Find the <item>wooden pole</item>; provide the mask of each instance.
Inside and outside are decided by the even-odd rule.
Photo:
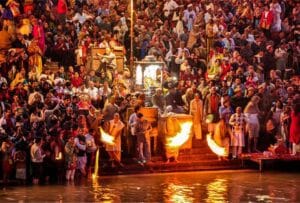
[[[134,7],[133,0],[130,0],[130,68],[131,72],[133,71],[134,61],[133,47],[134,35],[134,24],[133,20],[134,16],[133,17],[134,11]]]

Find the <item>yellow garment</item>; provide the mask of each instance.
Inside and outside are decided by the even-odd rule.
[[[22,25],[19,29],[19,33],[21,33],[23,35],[29,35],[32,31],[32,27],[30,23],[30,20],[28,19],[23,19],[22,21]]]
[[[206,36],[209,38],[214,38],[215,36],[213,29],[214,25],[209,23],[206,25]]]
[[[10,86],[12,89],[16,87],[18,83],[23,83],[25,79],[21,73],[17,73],[14,80],[11,82]]]
[[[208,71],[208,76],[210,79],[214,79],[215,77],[220,75],[221,71],[221,69],[219,65],[214,64],[208,69],[207,73]]]
[[[171,118],[171,117],[166,120],[166,126],[165,124],[164,128],[165,126],[164,131],[167,136],[172,136],[179,132],[180,130],[180,125],[179,121],[175,118]]]
[[[192,48],[197,41],[197,40],[199,36],[199,31],[196,32],[194,29],[195,28],[193,28],[189,35],[188,41],[187,44],[187,48],[192,49]]]
[[[215,56],[215,60],[220,59],[221,61],[224,57],[224,54],[219,53],[221,54],[216,54]]]
[[[33,54],[35,55],[31,55],[29,58],[29,66],[31,71],[34,68],[36,68],[37,75],[40,75],[42,72],[42,57],[38,54]]]
[[[202,139],[202,128],[201,124],[203,112],[203,102],[200,100],[196,101],[194,98],[190,103],[190,113],[193,117],[193,128],[196,139]]]
[[[43,67],[42,60],[42,56],[41,58],[42,52],[38,45],[36,40],[33,40],[29,46],[28,49],[29,54],[30,52],[29,61],[29,67],[31,71],[34,68],[36,68],[36,71],[39,76],[42,72],[42,65]]]
[[[224,122],[220,121],[219,124],[218,122],[215,128],[215,131],[213,136],[214,140],[219,146],[223,146],[223,140],[225,136],[226,132],[226,130]]]

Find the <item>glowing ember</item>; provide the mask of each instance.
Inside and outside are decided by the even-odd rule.
[[[207,141],[208,145],[213,152],[219,156],[226,156],[228,155],[226,149],[223,147],[218,146],[214,140],[212,138],[211,134],[207,134]]]
[[[94,172],[92,175],[92,178],[95,179],[98,177],[98,170],[99,170],[98,166],[99,162],[99,148],[96,153],[95,165]]]
[[[105,132],[100,126],[101,137],[101,141],[105,143],[110,145],[114,145],[115,144],[114,141],[114,137]]]
[[[167,144],[165,144],[169,147],[175,148],[179,148],[181,146],[187,141],[188,141],[190,135],[192,124],[192,122],[190,121],[188,122],[180,123],[180,132],[179,132],[173,137],[167,139]]]

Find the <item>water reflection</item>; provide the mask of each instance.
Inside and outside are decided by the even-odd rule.
[[[174,202],[178,203],[182,202],[186,203],[193,202],[270,202],[300,202],[300,174],[268,173],[261,174],[254,172],[238,172],[233,172],[198,173],[200,172],[144,175],[128,176],[104,177],[100,177],[91,181],[76,182],[63,185],[54,185],[15,187],[9,187],[5,190],[0,189],[0,202],[109,202]]]
[[[120,198],[118,196],[118,192],[113,189],[108,187],[104,187],[100,184],[101,179],[99,178],[93,178],[92,181],[92,189],[90,193],[94,196],[93,197],[94,201],[99,201],[107,203],[118,202],[120,202]]]
[[[168,179],[167,178],[168,183],[166,183],[167,186],[164,191],[165,202],[187,203],[194,202],[195,198],[194,199],[194,194],[192,189],[195,189],[190,185],[186,185],[177,180],[168,181]]]
[[[228,187],[228,183],[226,179],[215,179],[215,180],[209,183],[206,188],[207,192],[207,196],[206,201],[208,203],[215,202],[213,203],[220,202],[226,202],[228,198],[227,199]]]

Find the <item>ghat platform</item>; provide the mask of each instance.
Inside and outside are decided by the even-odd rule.
[[[286,169],[290,167],[296,167],[293,169],[297,170],[297,168],[300,169],[300,156],[299,154],[295,155],[286,154],[278,155],[269,155],[267,156],[262,153],[253,153],[251,154],[243,154],[242,158],[241,159],[243,168],[246,164],[256,163],[254,164],[258,165],[258,167],[261,172],[264,170],[271,169]]]

